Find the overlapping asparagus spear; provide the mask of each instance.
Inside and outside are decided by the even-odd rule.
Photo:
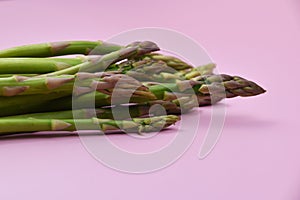
[[[116,65],[113,65],[108,68],[107,67],[107,71],[126,74],[138,80],[143,81],[168,82],[175,82],[178,80],[189,80],[202,75],[212,75],[213,71],[216,66],[212,63],[193,68],[189,68],[188,65],[182,69],[176,65],[183,61],[177,63],[174,61],[179,60],[169,56],[165,56],[163,60],[153,60],[148,57],[144,57],[147,59],[137,60],[131,60],[125,61]],[[153,55],[159,55],[158,53]],[[163,58],[163,55],[159,56]]]
[[[4,133],[5,134],[11,133],[45,131],[77,131],[79,128],[83,130],[100,130],[104,132],[111,131],[119,130],[127,132],[136,132],[141,133],[159,131],[176,123],[179,119],[179,117],[174,115],[168,115],[166,116],[160,116],[148,118],[134,118],[130,120],[123,120],[101,119],[96,118],[86,119],[36,119],[32,118],[6,119],[0,119],[0,135]]]
[[[68,74],[75,74],[78,72],[94,72],[105,71],[109,66],[110,65],[115,63],[124,59],[129,59],[143,55],[154,51],[158,51],[160,49],[159,48],[155,43],[147,41],[143,41],[145,42],[134,42],[121,49],[107,54],[101,57],[95,57],[95,58],[91,60],[75,66],[58,71],[51,73],[43,75],[41,76],[54,76]]]
[[[82,57],[72,58],[0,58],[0,74],[41,74],[53,72],[61,70],[76,65],[78,65],[89,60],[89,57],[85,57],[81,56]]]
[[[157,116],[167,114],[174,114],[178,115],[189,111],[195,107],[196,101],[193,101],[193,99],[186,97],[180,97],[177,99],[168,101],[158,100],[151,101],[143,103],[127,105],[122,105],[111,107],[104,107],[92,109],[86,109],[70,110],[50,112],[33,113],[29,114],[17,115],[2,117],[0,119],[24,119],[28,118],[43,119],[71,119],[75,116],[76,119],[83,119],[95,117],[102,119],[116,119],[120,120],[145,116]],[[158,107],[155,105],[160,105]]]
[[[115,56],[118,59],[117,52],[113,53],[114,54],[107,55],[101,60],[107,61],[106,65],[98,68],[98,71],[106,70],[104,71],[113,71],[117,73],[123,73],[138,77],[146,77],[151,80],[155,79],[156,80],[167,78],[168,79],[172,77],[178,79],[184,79],[183,73],[184,74],[190,71],[195,71],[196,68],[192,68],[192,66],[177,58],[155,53],[146,54],[140,57],[138,53],[130,57],[136,56],[136,58],[127,60],[117,64],[112,64],[108,66],[108,63],[113,62],[113,60],[109,61]],[[83,67],[95,64],[97,60],[100,62],[100,57],[90,56],[82,56],[74,58],[4,58],[0,59],[0,77],[6,77],[18,74],[26,76],[30,75],[31,76],[54,72],[52,75],[57,75],[66,73],[73,74],[78,70],[65,70],[58,73],[60,70],[72,67],[84,71]],[[147,50],[148,52],[157,50],[154,45]],[[143,49],[152,44],[147,42]],[[176,72],[176,75],[170,75]],[[126,53],[129,55],[130,51]],[[80,66],[73,67],[73,66],[78,65]],[[125,49],[121,50],[125,52]],[[49,77],[52,74],[48,74]],[[84,65],[79,65],[85,63]]]
[[[0,58],[23,57],[47,57],[67,55],[74,54],[80,54],[89,55],[93,54],[98,55],[102,55],[118,50],[122,48],[122,46],[104,42],[102,41],[62,41],[60,42],[56,42],[36,44],[15,47],[3,50],[0,51]]]
[[[38,82],[33,77],[33,81],[25,80],[20,82],[12,83],[8,89],[2,86],[0,90],[4,94],[12,96],[17,95],[13,99],[10,97],[2,97],[0,108],[7,108],[0,116],[21,114],[29,112],[36,112],[56,110],[67,110],[72,109],[72,100],[77,103],[78,108],[90,108],[95,105],[90,103],[94,98],[96,107],[105,106],[111,106],[112,103],[116,104],[129,103],[139,103],[148,102],[154,100],[161,100],[168,101],[178,99],[178,97],[189,97],[194,96],[198,98],[198,102],[200,106],[215,103],[226,97],[230,98],[238,96],[254,96],[265,92],[266,91],[253,82],[237,76],[221,75],[212,75],[200,76],[191,80],[178,81],[175,83],[142,83],[126,75],[103,73],[80,73],[76,75],[81,80],[73,86],[75,76],[60,78],[53,77],[47,78],[37,78]],[[20,95],[25,94],[27,89],[27,94],[36,94],[34,95],[46,94],[45,97],[39,98],[35,101],[27,95]],[[46,84],[51,82],[51,87]],[[75,96],[72,99],[72,92]]]
[[[5,79],[13,79],[9,86],[0,87],[0,91],[6,96],[0,97],[0,109],[2,109],[0,116],[4,116],[22,114],[36,112],[48,111],[65,110],[72,109],[72,93],[76,96],[86,94],[83,98],[88,100],[84,104],[88,105],[89,96],[96,93],[97,102],[103,106],[107,106],[111,105],[111,97],[112,91],[119,96],[119,103],[128,103],[127,99],[130,97],[134,103],[143,103],[157,98],[140,82],[132,78],[122,74],[113,74],[101,73],[97,74],[85,73],[79,73],[79,74],[61,78],[54,77],[38,78],[32,78],[28,80],[20,81],[23,77],[16,79],[16,77]],[[57,99],[57,101],[64,101],[62,97],[66,97],[66,102],[60,105],[51,104],[53,99]],[[76,76],[77,81],[74,86],[74,81]],[[1,81],[4,83],[10,81]],[[22,95],[20,94],[27,94],[28,95]]]

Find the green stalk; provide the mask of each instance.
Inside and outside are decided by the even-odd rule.
[[[15,73],[17,74],[0,74],[0,79],[3,78],[9,78],[15,76],[20,76],[33,77],[38,75],[40,74],[21,74]]]
[[[19,95],[40,94],[46,94],[54,90],[54,92],[62,92],[66,91],[67,93],[69,90],[69,94],[72,94],[74,76],[65,76],[53,78],[41,78],[18,76],[11,76],[13,77],[4,78],[0,78],[0,96],[7,96],[7,97]]]
[[[40,112],[66,110],[75,109],[99,107],[128,103],[143,103],[155,100],[162,100],[166,101],[175,100],[179,97],[188,97],[192,98],[196,94],[200,106],[215,103],[226,97],[229,98],[240,96],[244,97],[249,96],[254,96],[265,92],[265,90],[253,82],[237,76],[221,75],[214,75],[200,76],[192,80],[178,81],[175,83],[142,83],[125,75],[117,74],[105,74],[99,73],[105,76],[92,87],[76,86],[74,92],[70,89],[63,92],[54,91],[46,95],[42,95],[37,97],[32,97],[29,95],[24,95],[25,98],[17,98],[23,96],[7,97],[0,98],[0,107],[4,108],[0,115],[1,116]],[[83,80],[99,76],[98,74],[81,73],[79,77]],[[77,95],[72,98],[71,93]]]
[[[108,90],[112,90],[116,84],[121,82],[123,83],[118,85],[119,87],[125,89],[142,87],[142,83],[128,76],[120,74],[108,73],[79,73],[75,75],[64,75],[52,77],[34,77],[14,76],[6,78],[0,78],[0,96],[6,96],[29,95],[44,94],[64,92],[67,96],[68,94],[81,95],[93,91],[108,92]],[[144,90],[146,89],[144,86]]]
[[[138,80],[143,82],[147,81],[163,82],[167,83],[168,82],[175,82],[178,80],[189,80],[196,77],[204,75],[212,75],[216,64],[211,63],[193,68],[186,68],[183,63],[181,69],[178,62],[178,66],[167,64],[170,63],[176,63],[173,57],[166,56],[163,60],[157,60],[151,59],[147,57],[141,60],[130,60],[124,61],[120,63],[109,66],[106,71],[112,71],[116,73],[122,73],[130,76]]]
[[[139,103],[148,102],[152,100],[162,100],[166,101],[175,100],[181,97],[198,98],[200,106],[209,104],[213,104],[221,100],[226,97],[230,98],[238,96],[245,97],[258,95],[265,92],[265,90],[253,82],[236,76],[231,76],[222,74],[224,75],[211,75],[198,77],[198,80],[192,80],[178,81],[175,83],[144,83],[144,85],[150,89],[146,91],[146,95],[144,91],[139,91],[133,92],[133,89],[117,91],[119,90],[112,90],[107,94],[99,92],[89,93],[73,98],[76,105],[76,109],[87,108],[91,108],[91,106],[101,107],[102,106],[109,106],[113,104],[132,103]],[[50,109],[54,109],[59,110],[72,108],[72,97],[65,97],[60,99],[51,101],[47,106]],[[111,98],[113,94],[113,99]]]
[[[136,42],[132,43],[121,49],[117,51],[112,52],[101,57],[96,57],[90,61],[81,64],[65,69],[55,72],[43,75],[40,77],[49,76],[54,76],[68,74],[75,74],[78,72],[102,72],[106,70],[111,64],[115,63],[124,59],[129,59],[134,57],[143,55],[147,53],[159,50],[158,46],[154,43],[152,42],[147,41],[143,42]]]
[[[153,115],[157,116],[165,114],[163,113],[170,114],[180,114],[186,112],[190,110],[195,106],[195,102],[191,102],[191,98],[179,98],[179,100],[167,101],[161,101],[157,100],[139,104],[131,105],[122,105],[113,107],[105,107],[93,109],[84,109],[72,110],[49,112],[33,113],[29,114],[17,115],[4,117],[0,118],[1,119],[24,119],[28,118],[43,119],[73,119],[73,115],[77,119],[83,119],[95,117],[102,119],[116,119],[120,120],[121,119],[134,118],[149,115]],[[152,106],[160,105],[165,110],[162,110],[158,107],[152,107]]]
[[[158,131],[162,129],[166,128],[174,124],[179,120],[179,116],[170,115],[165,116],[161,116],[148,118],[134,118],[131,120],[126,120],[118,121],[120,120],[102,119],[95,118],[89,119],[62,119],[58,120],[54,119],[35,119],[31,118],[23,119],[0,119],[0,133],[3,134],[26,132],[47,131],[76,131],[78,127],[81,130],[102,130],[103,132],[121,130],[121,131],[141,133]]]
[[[75,76],[78,80],[74,87],[73,75],[67,75],[70,77],[60,78],[55,77],[43,78],[33,78],[30,85],[24,79],[23,86],[19,85],[13,85],[19,83],[20,78],[17,80],[13,78],[7,78],[7,80],[2,80],[2,82],[7,84],[2,89],[6,96],[0,97],[0,109],[2,109],[0,116],[6,116],[38,112],[64,110],[68,110],[72,109],[72,93],[75,95],[73,99],[80,99],[77,101],[85,106],[83,107],[90,106],[88,102],[96,96],[97,103],[100,106],[110,105],[112,92],[118,95],[120,102],[127,103],[127,97],[132,94],[134,102],[139,102],[148,101],[155,98],[151,92],[138,81],[131,78],[125,75],[119,74],[108,74],[104,73],[98,74],[80,73]],[[45,95],[41,93],[43,90],[51,91]],[[27,94],[31,93],[36,95],[17,95],[27,93]],[[49,89],[49,83],[51,83],[51,87]],[[98,77],[98,80],[92,79]],[[115,89],[117,83],[118,85],[117,89]],[[52,87],[58,85],[61,87]],[[25,91],[21,90],[25,87]],[[33,87],[35,83],[37,86]]]
[[[72,109],[72,103],[74,104],[73,109],[89,108],[107,106],[123,104],[130,103],[142,103],[147,102],[152,100],[156,100],[156,97],[152,93],[148,91],[140,90],[135,91],[135,89],[119,89],[121,90],[115,89],[110,91],[106,94],[102,92],[97,91],[88,93],[77,97],[73,97],[73,98],[69,96],[58,99],[54,99],[53,101],[46,102],[48,103],[43,106],[48,110],[57,110],[55,111]],[[112,102],[112,94],[113,92],[116,98]]]
[[[145,61],[149,60],[157,62],[162,62],[166,63],[166,65],[176,70],[183,70],[192,69],[193,67],[193,66],[182,60],[178,58],[171,56],[167,56],[162,54],[154,53],[150,53],[152,54],[147,54],[136,59],[139,60],[143,60]]]
[[[265,92],[265,90],[255,83],[240,77],[222,74],[220,75],[213,75],[199,76],[192,79],[193,80],[178,81],[174,84],[175,83],[145,83],[144,85],[148,87],[151,92],[155,95],[157,99],[169,100],[173,100],[183,96],[197,96],[199,106],[214,104],[220,101],[225,98],[231,98],[239,96],[242,97],[246,97],[253,96],[261,94]]]
[[[64,93],[53,93],[48,95],[41,94],[43,95],[26,95],[22,96],[6,97],[0,97],[0,108],[1,112],[0,113],[0,117],[15,115],[30,113],[37,112],[43,112],[46,108],[47,110],[47,102],[52,100],[54,99],[58,99],[66,96],[66,94]]]
[[[116,51],[122,48],[121,46],[100,41],[62,41],[60,42],[55,42],[36,44],[22,46],[12,47],[14,48],[5,49],[0,51],[0,58],[19,57],[47,57],[67,55],[74,54],[78,54],[91,55],[89,54],[104,55]]]
[[[68,68],[72,66],[80,64],[88,60],[88,57],[79,57],[75,58],[0,58],[0,74],[41,74],[53,72]]]

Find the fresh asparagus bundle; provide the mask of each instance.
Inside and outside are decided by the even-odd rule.
[[[254,96],[265,92],[265,90],[255,83],[244,78],[224,74],[218,75],[212,73],[216,65],[212,63],[198,67],[194,67],[178,58],[153,52],[160,49],[154,42],[134,42],[126,46],[121,46],[98,41],[94,42],[86,41],[68,41],[63,42],[39,44],[23,46],[0,51],[0,116],[0,133],[30,132],[34,131],[57,130],[75,131],[75,122],[87,129],[92,128],[91,124],[99,123],[100,130],[128,130],[139,132],[156,131],[157,127],[164,128],[175,123],[180,118],[168,114],[174,114],[179,115],[190,110],[195,107],[213,104],[225,98]],[[74,54],[93,55],[72,58],[51,57]],[[163,108],[163,112],[159,109],[153,113],[152,107],[158,104]],[[114,109],[118,114],[114,117]],[[159,121],[166,121],[166,124]]]

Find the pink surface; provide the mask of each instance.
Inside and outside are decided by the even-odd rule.
[[[164,199],[253,200],[300,200],[300,149],[299,120],[298,115],[299,107],[298,82],[300,42],[300,3],[296,0],[264,0],[242,1],[238,0],[218,1],[138,1],[134,0],[122,1],[91,1],[38,1],[28,0],[26,1],[0,1],[1,30],[0,35],[0,48],[29,43],[48,41],[79,39],[106,39],[115,34],[133,28],[153,26],[175,29],[193,38],[204,46],[219,66],[218,70],[225,73],[236,74],[255,80],[267,89],[267,93],[259,97],[244,99],[239,98],[226,101],[227,111],[226,120],[221,139],[211,154],[205,160],[199,160],[197,156],[204,133],[199,130],[199,134],[189,150],[179,160],[169,167],[154,173],[135,175],[122,173],[109,169],[98,162],[88,154],[77,136],[40,138],[40,137],[0,140],[0,199],[79,199]],[[119,145],[133,144],[132,138],[119,135],[113,139]],[[201,111],[205,121],[209,120],[208,107]],[[157,135],[164,141],[170,138],[171,133]]]

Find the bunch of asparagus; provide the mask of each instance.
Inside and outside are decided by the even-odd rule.
[[[65,41],[59,42],[20,46],[0,51],[0,134],[8,134],[41,131],[74,131],[79,128],[85,130],[97,128],[105,132],[115,130],[140,133],[158,131],[174,124],[180,119],[179,115],[189,111],[195,107],[214,104],[225,98],[255,96],[266,91],[253,82],[238,76],[232,76],[224,74],[214,74],[215,65],[211,63],[206,65],[195,67],[175,57],[156,53],[160,48],[154,43],[149,41],[139,42],[134,42],[126,46],[122,46],[98,41]]]

